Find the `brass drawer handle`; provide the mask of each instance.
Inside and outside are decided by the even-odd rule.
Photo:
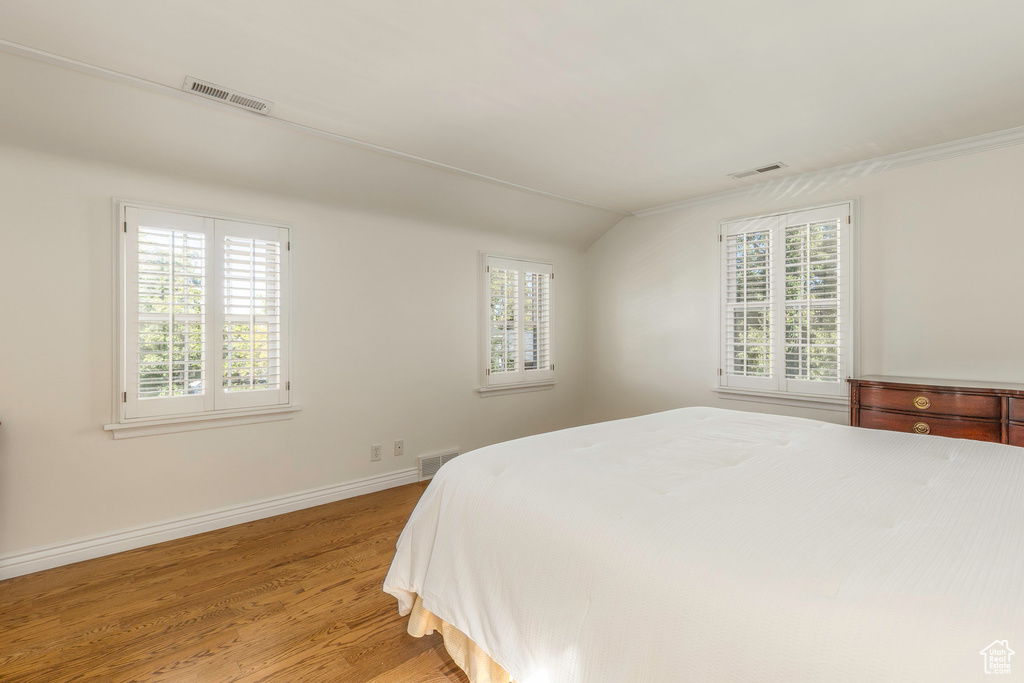
[[[912,428],[915,433],[922,434],[930,434],[930,428],[928,424],[923,422],[916,422]]]
[[[914,407],[921,410],[925,410],[929,408],[931,404],[929,398],[922,396],[918,396],[913,399],[913,403]]]

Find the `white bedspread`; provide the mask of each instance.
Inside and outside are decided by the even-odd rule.
[[[1001,445],[852,428],[808,420],[704,408],[689,408],[524,438],[467,453],[444,466],[427,489],[402,534],[384,587],[407,613],[414,593],[421,596],[425,608],[461,630],[522,683],[667,683],[677,681],[987,681],[981,649],[1000,639],[1017,652],[1006,680],[1024,680],[1024,450]]]

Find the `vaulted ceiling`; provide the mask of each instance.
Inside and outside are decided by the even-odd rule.
[[[9,53],[21,46],[176,89],[189,75],[274,101],[272,117],[618,212],[574,206],[595,225],[616,221],[622,213],[721,191],[765,179],[732,180],[727,174],[780,160],[788,165],[775,178],[1024,125],[1024,4],[1020,0],[823,2],[816,0],[666,2],[662,0],[468,1],[241,0],[146,2],[135,0],[5,0],[0,6],[0,35]],[[254,161],[250,143],[231,148],[232,136],[283,136],[270,122],[184,112],[185,104],[130,103],[107,88],[43,70],[23,52],[0,63],[7,108],[24,109],[0,114],[0,139],[51,139],[54,126],[71,126],[66,146],[103,148],[103,107],[130,105],[165,127],[139,148],[174,158],[183,136],[219,147],[225,173],[252,174],[273,165],[274,154],[296,155],[292,142]],[[315,138],[309,182],[327,193],[321,174],[338,171],[330,155],[368,155],[324,138]],[[76,126],[42,110],[61,106],[82,108],[96,120]],[[116,126],[145,138],[146,121],[121,110]],[[284,168],[302,174],[299,163],[283,159]]]

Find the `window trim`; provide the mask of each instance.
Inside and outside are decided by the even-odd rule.
[[[131,418],[121,422],[106,424],[103,429],[112,433],[113,439],[120,439],[197,430],[291,419],[293,413],[301,410],[302,406],[293,403],[281,405],[244,409],[225,409],[200,413],[176,415],[165,418]]]
[[[749,401],[834,410],[841,410],[849,404],[849,392],[845,390],[847,377],[856,377],[860,364],[860,318],[859,295],[860,245],[860,197],[852,197],[770,212],[724,219],[719,222],[718,241],[719,283],[717,312],[718,354],[713,390],[723,399]],[[847,263],[846,285],[847,295],[839,302],[850,327],[850,346],[841,352],[847,368],[840,379],[840,392],[835,394],[815,394],[783,389],[768,389],[761,386],[749,388],[727,384],[724,372],[726,348],[724,326],[726,303],[725,243],[729,227],[736,223],[777,217],[839,206],[844,204],[848,206],[849,222],[846,226],[848,247],[840,257]],[[779,304],[773,304],[772,315],[776,314],[775,308]]]
[[[496,252],[481,251],[478,261],[479,303],[479,345],[480,361],[478,367],[478,387],[475,391],[482,397],[486,397],[545,390],[553,388],[557,381],[554,369],[550,370],[550,376],[540,379],[529,379],[517,382],[489,383],[487,374],[490,343],[490,308],[488,270],[487,268],[489,259],[516,261],[546,267],[550,271],[548,308],[549,322],[549,352],[553,369],[556,348],[553,331],[554,313],[554,277],[555,267],[553,261],[534,257],[527,257]]]
[[[124,397],[128,384],[126,361],[126,339],[127,317],[125,292],[129,284],[126,280],[127,239],[125,230],[126,210],[129,206],[140,210],[179,213],[215,220],[238,222],[287,230],[289,252],[295,241],[295,230],[289,223],[170,205],[136,201],[115,197],[112,201],[112,259],[113,271],[111,297],[112,301],[112,341],[111,422],[102,426],[117,439],[288,419],[303,407],[296,402],[295,388],[290,386],[293,365],[291,352],[295,345],[291,313],[292,263],[289,255],[288,266],[282,274],[282,286],[285,296],[282,328],[287,340],[287,348],[282,359],[282,381],[288,382],[287,402],[248,408],[207,409],[196,412],[146,417],[126,418]]]

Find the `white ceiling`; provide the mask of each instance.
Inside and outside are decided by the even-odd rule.
[[[857,2],[726,0],[695,2],[584,0],[541,1],[395,0],[176,0],[167,3],[130,0],[4,0],[0,7],[1,39],[176,88],[190,75],[275,101],[273,116],[558,195],[629,211],[726,190],[760,180],[730,180],[726,174],[781,160],[790,166],[762,181],[1024,125],[1024,3],[1019,0],[861,0]],[[11,102],[26,109],[8,124],[31,137],[36,107]],[[25,79],[28,60],[7,59],[7,81]],[[32,91],[40,106],[61,97]],[[53,87],[87,89],[47,76]],[[323,150],[320,173],[330,169],[329,152]],[[251,173],[243,156],[238,157],[238,173]],[[282,134],[264,121],[263,125],[269,137]],[[196,119],[190,126],[218,125]]]

